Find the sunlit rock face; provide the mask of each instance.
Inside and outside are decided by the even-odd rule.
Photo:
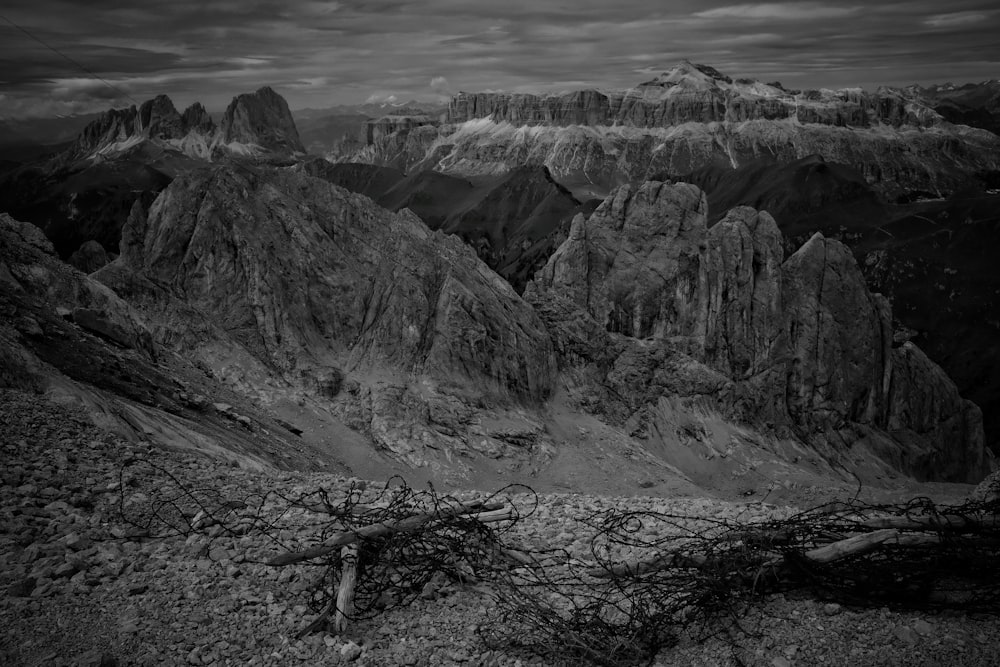
[[[655,79],[623,91],[587,90],[555,95],[495,93],[460,93],[450,102],[447,125],[412,128],[373,137],[368,146],[347,160],[370,162],[407,171],[429,169],[468,176],[500,173],[525,164],[548,166],[555,178],[579,195],[588,193],[603,197],[620,184],[640,182],[660,174],[680,176],[721,163],[735,167],[762,160],[781,163],[818,155],[829,161],[854,166],[877,191],[891,199],[912,192],[950,192],[985,173],[1000,170],[1000,138],[985,130],[947,123],[923,97],[910,91],[882,88],[873,93],[859,89],[796,91],[747,79],[732,79],[711,68],[684,62]]]

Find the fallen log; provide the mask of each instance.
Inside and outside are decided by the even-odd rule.
[[[280,567],[324,557],[341,547],[366,539],[383,536],[395,532],[406,532],[416,530],[434,520],[466,515],[475,512],[473,516],[483,522],[494,522],[512,518],[513,509],[503,510],[504,503],[484,503],[480,501],[473,501],[431,512],[416,514],[395,521],[374,523],[354,530],[336,533],[320,545],[300,552],[287,553],[277,556],[267,563],[269,566]],[[496,509],[507,514],[502,515]]]
[[[897,529],[884,529],[857,535],[807,551],[801,555],[810,561],[820,564],[829,563],[846,557],[864,554],[885,545],[908,547],[939,543],[941,538],[934,534],[918,534],[904,533]],[[585,574],[597,578],[615,578],[637,576],[651,572],[670,568],[702,569],[714,562],[703,555],[692,555],[680,553],[672,553],[641,561],[623,562],[610,567],[594,567],[587,570]],[[782,558],[776,554],[767,553],[768,559],[758,566],[770,572],[780,569]]]
[[[916,516],[894,516],[873,518],[863,521],[859,525],[868,528],[878,529],[883,528],[892,528],[904,530],[935,530],[960,533],[973,532],[980,530],[994,530],[1000,528],[1000,516],[992,515],[985,515],[978,517],[940,515]]]

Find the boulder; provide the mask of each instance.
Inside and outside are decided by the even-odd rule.
[[[110,260],[107,253],[102,245],[97,240],[90,240],[83,243],[69,258],[68,263],[84,273],[92,273],[107,264]],[[137,200],[136,204],[141,205]]]

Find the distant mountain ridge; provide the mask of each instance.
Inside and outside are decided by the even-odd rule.
[[[226,155],[279,156],[291,157],[305,152],[286,100],[266,85],[252,93],[238,95],[232,100],[217,125],[202,104],[196,102],[180,113],[167,95],[159,95],[137,107],[109,110],[85,127],[67,153],[69,160],[120,155],[144,141],[177,151],[191,158],[209,160]]]
[[[737,167],[762,160],[788,162],[815,155],[856,168],[883,198],[894,199],[916,192],[945,194],[1000,172],[1000,136],[979,128],[952,124],[919,95],[905,89],[881,88],[873,93],[858,88],[806,91],[788,90],[779,83],[763,83],[750,79],[733,79],[708,66],[685,62],[653,79],[627,90],[607,91],[592,89],[560,94],[460,93],[451,100],[445,125],[405,127],[373,137],[370,145],[343,161],[366,162],[410,172],[430,169],[466,177],[502,173],[523,165],[544,165],[579,198],[602,197],[619,184],[641,182],[663,172],[679,176],[714,165]]]
[[[825,89],[802,91],[785,89],[780,83],[763,83],[750,79],[733,79],[708,66],[684,61],[679,65],[648,81],[626,90],[604,91],[593,89],[553,95],[494,93],[460,93],[452,99],[448,112],[450,121],[456,123],[482,118],[519,124],[584,125],[620,125],[645,128],[668,127],[690,122],[741,122],[751,120],[784,120],[844,127],[869,127],[876,124],[930,126],[941,122],[943,118],[918,98],[907,97],[903,91],[884,87],[872,94],[859,88],[836,90]]]

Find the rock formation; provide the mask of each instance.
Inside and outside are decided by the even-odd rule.
[[[283,98],[267,86],[255,92],[235,97],[225,112],[218,127],[203,106],[196,102],[179,114],[168,96],[160,95],[136,107],[110,110],[86,127],[62,159],[71,161],[95,156],[114,157],[133,149],[144,141],[201,160],[210,160],[212,156],[256,154],[287,156],[304,151],[287,104]]]
[[[705,197],[694,185],[647,182],[638,187],[624,186],[613,192],[589,219],[578,216],[567,239],[529,285],[525,295],[551,328],[563,368],[592,384],[588,392],[605,415],[624,422],[649,414],[660,398],[709,396],[717,407],[736,417],[787,429],[831,460],[845,460],[847,450],[862,439],[886,464],[925,479],[968,481],[980,479],[989,469],[989,456],[983,446],[981,413],[975,405],[962,399],[948,377],[911,344],[894,350],[889,302],[868,292],[862,275],[847,246],[818,234],[782,263],[781,235],[771,216],[744,207],[733,210],[722,222],[707,230]]]
[[[861,89],[790,91],[778,86],[744,79],[734,81],[713,68],[685,61],[652,80],[623,91],[585,90],[553,95],[494,93],[460,93],[451,100],[448,113],[450,123],[459,123],[482,118],[519,125],[541,124],[562,126],[577,125],[600,126],[625,125],[644,128],[665,127],[688,123],[735,122],[793,119],[803,123],[858,127],[867,127],[874,124],[929,126],[941,122],[941,117],[920,100],[904,96],[901,92],[884,87],[871,94]]]
[[[602,197],[619,184],[647,180],[659,173],[679,176],[720,163],[736,167],[763,159],[786,162],[819,154],[828,161],[854,165],[879,192],[892,198],[914,191],[947,193],[1000,168],[1000,137],[980,129],[950,125],[918,95],[884,87],[871,94],[861,89],[789,91],[780,86],[740,78],[735,81],[706,66],[683,63],[653,80],[623,91],[586,90],[558,95],[491,93],[460,93],[451,101],[446,125],[410,129],[378,138],[351,159],[406,170],[432,169],[463,176],[501,173],[524,164],[544,165],[579,197],[593,193]]]
[[[402,131],[406,132],[417,127],[430,126],[435,127],[440,123],[426,115],[386,115],[366,122],[366,143],[371,145],[394,133]]]
[[[82,244],[68,259],[68,263],[84,273],[92,273],[107,264],[110,260],[107,253],[102,245],[95,240],[91,240]]]
[[[253,93],[237,95],[224,112],[220,125],[220,139],[225,144],[237,143],[248,145],[255,145],[270,151],[290,151],[300,153],[305,152],[286,101],[269,87],[264,86]]]
[[[145,448],[152,444],[162,448],[196,451],[252,468],[336,469],[337,458],[302,441],[257,406],[205,375],[204,370],[168,353],[155,342],[146,320],[107,286],[63,263],[38,227],[0,214],[0,313],[0,388],[45,395],[61,405],[81,407],[95,424]],[[220,407],[214,407],[207,397],[211,395]]]
[[[255,373],[279,377],[271,386],[287,383],[336,399],[338,415],[347,423],[372,436],[376,444],[417,465],[427,465],[430,450],[504,451],[506,442],[538,441],[542,429],[536,424],[494,432],[479,422],[482,409],[514,410],[519,405],[537,405],[549,396],[555,383],[555,358],[549,336],[537,315],[459,239],[431,232],[410,212],[392,214],[365,198],[301,173],[222,167],[180,176],[158,197],[146,217],[136,212],[123,235],[121,258],[96,275],[143,308],[159,341],[200,359],[250,391],[265,392]],[[345,375],[340,393],[328,390],[330,373]]]

